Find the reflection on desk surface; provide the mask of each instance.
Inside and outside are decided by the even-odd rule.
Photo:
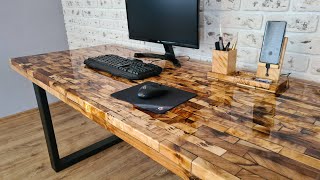
[[[211,69],[211,63],[181,60],[182,68],[166,68],[160,76],[146,79],[146,81],[152,81],[196,93],[198,96],[164,114],[155,114],[138,110],[130,104],[111,98],[110,94],[145,81],[132,81],[100,73],[84,67],[83,60],[89,56],[96,56],[106,54],[116,54],[125,57],[133,56],[136,51],[116,46],[99,46],[97,47],[18,58],[12,59],[12,65],[14,69],[43,86],[47,90],[73,106],[103,126],[108,123],[147,145],[200,178],[209,177],[214,174],[224,178],[239,178],[252,177],[272,179],[282,178],[311,179],[319,179],[320,167],[320,85],[315,83],[295,79],[291,79],[290,88],[284,93],[277,97],[270,93],[238,87],[222,82],[207,80],[206,75]]]

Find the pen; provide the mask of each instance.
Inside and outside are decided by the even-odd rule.
[[[221,26],[221,22],[220,24],[220,30],[219,43],[220,50],[225,50],[224,47],[223,42],[223,38],[222,35],[223,37]]]
[[[231,50],[235,50],[237,45],[237,39],[236,41],[233,45],[231,49]]]
[[[215,46],[216,50],[220,50],[219,43],[220,42],[215,42]]]
[[[229,50],[230,42],[228,42],[225,48],[227,52]]]

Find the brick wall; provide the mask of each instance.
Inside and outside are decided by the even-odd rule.
[[[292,72],[292,76],[315,81],[320,82],[320,25],[319,21],[320,13],[320,0],[202,0],[200,7],[200,50],[185,48],[175,47],[175,51],[177,55],[188,55],[193,58],[205,61],[211,61],[211,52],[219,35],[219,24],[221,21],[224,39],[228,41],[238,39],[238,57],[237,66],[242,69],[248,69],[252,70],[256,69],[256,65],[259,57],[265,25],[267,20],[284,20],[288,22],[287,29],[287,36],[289,40],[284,67],[286,72]],[[71,49],[111,43],[120,44],[160,52],[164,51],[161,45],[157,44],[133,40],[129,40],[128,36],[125,6],[125,0],[62,0],[63,7],[68,40]]]

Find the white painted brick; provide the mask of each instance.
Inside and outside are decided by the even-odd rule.
[[[238,45],[241,46],[253,47],[257,48],[261,48],[263,40],[263,33],[259,32],[247,31],[241,31],[240,33],[239,31],[238,41]]]
[[[83,34],[87,36],[97,36],[99,33],[99,29],[91,27],[84,27],[84,31]]]
[[[240,0],[204,0],[204,9],[207,10],[238,10],[240,7]]]
[[[100,26],[101,28],[110,29],[114,29],[115,27],[115,20],[107,19],[103,19],[101,20],[100,21]]]
[[[76,26],[66,23],[65,26],[67,32],[70,31],[72,31],[75,27]]]
[[[182,52],[186,53],[187,52],[191,54],[195,54],[200,55],[200,51],[198,49],[194,49],[185,47],[182,47],[174,46],[174,49],[180,49],[180,52]],[[183,54],[184,56],[189,54]]]
[[[127,31],[128,29],[127,21],[117,20],[119,21],[115,21],[115,24],[114,29],[117,30],[123,31]]]
[[[145,42],[137,40],[130,39],[129,41],[134,44],[144,44]],[[162,48],[164,47],[160,44],[158,44],[162,46]],[[154,44],[156,44],[155,42]]]
[[[298,11],[318,11],[319,13],[320,9],[320,0],[294,0],[293,5],[293,10]]]
[[[90,47],[91,41],[92,40],[88,37],[82,37],[79,39],[80,45],[79,43],[80,47]]]
[[[201,55],[200,51],[196,49],[187,48],[183,47],[176,47],[175,45],[174,50],[176,53],[177,51],[177,55],[180,56],[188,56],[193,59],[200,59]]]
[[[133,41],[132,40],[128,41],[132,44],[129,45],[134,48],[140,49],[142,50],[139,52],[143,52],[145,50],[150,50],[151,48],[147,46],[146,46],[144,42],[142,43],[141,43],[137,41]],[[139,43],[135,43],[137,42],[138,42]],[[164,49],[163,47],[162,49]]]
[[[69,37],[73,39],[80,39],[81,37],[79,34],[75,33],[69,33],[68,36]]]
[[[284,11],[288,10],[289,6],[289,0],[242,0],[242,4],[241,6],[243,10],[260,11]]]
[[[256,64],[258,62],[259,56],[259,50],[255,48],[249,48],[243,47],[239,47],[237,51],[237,61],[246,63],[251,64]]]
[[[288,51],[285,55],[284,64],[283,68],[289,71],[303,72],[307,71],[309,63],[309,56],[293,53],[288,53]]]
[[[130,47],[131,47],[131,43],[130,43],[126,41],[124,41],[123,44],[123,46]]]
[[[100,20],[98,19],[91,18],[89,19],[85,19],[85,24],[88,26],[92,27],[96,27],[96,28],[100,27]]]
[[[88,21],[92,18],[75,18],[76,21],[74,22],[76,22],[78,26],[91,26],[89,24],[90,22]]]
[[[69,49],[71,50],[80,48],[80,44],[82,44],[78,41],[75,40],[77,39],[73,39],[68,41]]]
[[[311,60],[309,71],[311,74],[316,75],[320,75],[320,56],[316,56],[318,57],[313,57]],[[320,77],[319,76],[317,81],[319,82],[320,81]]]
[[[267,20],[274,20],[278,21],[282,20],[283,21],[287,21],[287,31],[292,32],[315,32],[317,28],[319,19],[319,16],[314,14],[272,14],[274,15],[269,15],[267,16]]]
[[[150,47],[157,48],[159,49],[164,48],[162,44],[157,43],[145,42],[145,45]]]
[[[202,55],[198,54],[188,53],[189,54],[185,54],[183,55],[187,55],[191,58],[190,59],[196,60],[200,60],[201,56]]]
[[[295,72],[291,74],[290,77],[301,79],[304,79],[308,81],[319,82],[320,82],[320,80],[319,75],[316,75],[308,73]],[[281,71],[284,73],[289,73],[289,71],[285,70]],[[304,93],[306,92],[301,92]]]
[[[64,9],[63,12],[64,16],[71,17],[69,16],[77,17],[81,17],[82,15],[82,11],[81,9],[69,8],[68,9]]]
[[[66,19],[65,20],[65,21],[71,24],[81,26],[87,26],[88,24],[88,23],[87,19],[84,18],[70,17]]]
[[[63,8],[77,8],[85,6],[83,5],[83,1],[81,0],[62,0],[62,4]]]
[[[102,41],[105,41],[110,40],[109,36],[108,35],[110,32],[110,30],[104,29],[98,29],[98,31],[96,35],[94,36],[96,37]]]
[[[85,28],[81,26],[75,26],[69,27],[71,26],[66,26],[67,33],[71,33],[81,35],[83,34],[85,30],[84,31]]]
[[[98,0],[83,0],[83,3],[82,3],[84,7],[89,8],[94,8],[98,6]]]
[[[89,18],[93,18],[94,16],[94,11],[91,9],[83,9],[81,13],[83,17]]]
[[[126,8],[125,5],[125,0],[113,0],[113,8],[120,9],[125,9]]]
[[[101,42],[103,42],[105,44],[115,44],[115,41],[110,39],[104,39],[106,40],[101,40]]]
[[[123,39],[123,33],[120,31],[110,30],[108,34],[107,35],[108,38],[115,40],[119,40]]]
[[[205,55],[201,55],[200,58],[201,61],[212,62],[212,56]]]
[[[127,41],[130,40],[129,37],[128,33],[126,31],[123,35],[123,41]]]
[[[113,4],[112,0],[99,0],[98,5],[99,8],[104,8],[109,9],[113,8]]]
[[[236,66],[237,71],[242,71],[240,70],[255,72],[257,68],[257,63],[247,63],[239,61],[237,61]]]
[[[238,14],[227,12],[221,14],[217,14],[212,12],[204,12],[204,26],[208,26],[210,28],[218,28],[221,21],[222,28],[223,27],[235,28],[252,29],[260,29],[261,27],[262,22],[263,18],[262,15],[258,14],[242,14],[236,13]]]
[[[211,44],[200,44],[200,51],[203,56],[210,56],[211,58],[214,48],[215,50],[215,45]]]
[[[73,17],[64,17],[64,21],[67,27],[67,25],[72,25],[76,24],[76,23]]]
[[[208,62],[211,62],[212,60],[213,51],[215,48],[216,47],[212,44],[200,44],[200,49],[199,47],[200,53],[200,60]],[[184,55],[188,54],[188,51],[187,51],[183,53],[185,54]]]
[[[113,10],[109,10],[110,16],[111,19],[124,20],[126,20],[126,11],[124,10],[119,9],[115,9]]]
[[[292,34],[288,35],[289,39],[287,47],[287,51],[289,51],[307,54],[320,54],[320,36],[315,35],[315,36],[305,34],[301,35],[290,35]]]
[[[111,14],[110,10],[99,9],[95,9],[93,12],[94,14],[94,18],[105,19],[109,19],[107,18],[111,19]]]
[[[219,40],[220,32],[219,32],[220,30],[216,28],[213,29],[205,28],[204,41],[204,43],[211,44],[213,44]],[[237,40],[238,33],[237,31],[228,29],[222,29],[224,44],[225,46],[228,42],[235,41],[236,38]]]

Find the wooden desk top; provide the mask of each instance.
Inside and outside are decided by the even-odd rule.
[[[272,94],[233,86],[225,83],[207,80],[206,75],[211,69],[211,64],[202,62],[182,61],[182,69],[165,69],[161,76],[147,79],[156,82],[197,93],[197,97],[175,108],[164,115],[158,115],[138,110],[130,104],[111,98],[110,94],[144,81],[132,81],[100,74],[90,69],[84,67],[83,60],[89,56],[94,56],[106,54],[117,54],[124,57],[132,56],[136,51],[117,46],[100,46],[90,48],[37,55],[11,59],[12,68],[47,91],[73,107],[88,117],[126,141],[161,164],[185,179],[197,177],[203,179],[262,179],[320,179],[320,85],[295,79],[290,81],[290,89],[277,98]]]

